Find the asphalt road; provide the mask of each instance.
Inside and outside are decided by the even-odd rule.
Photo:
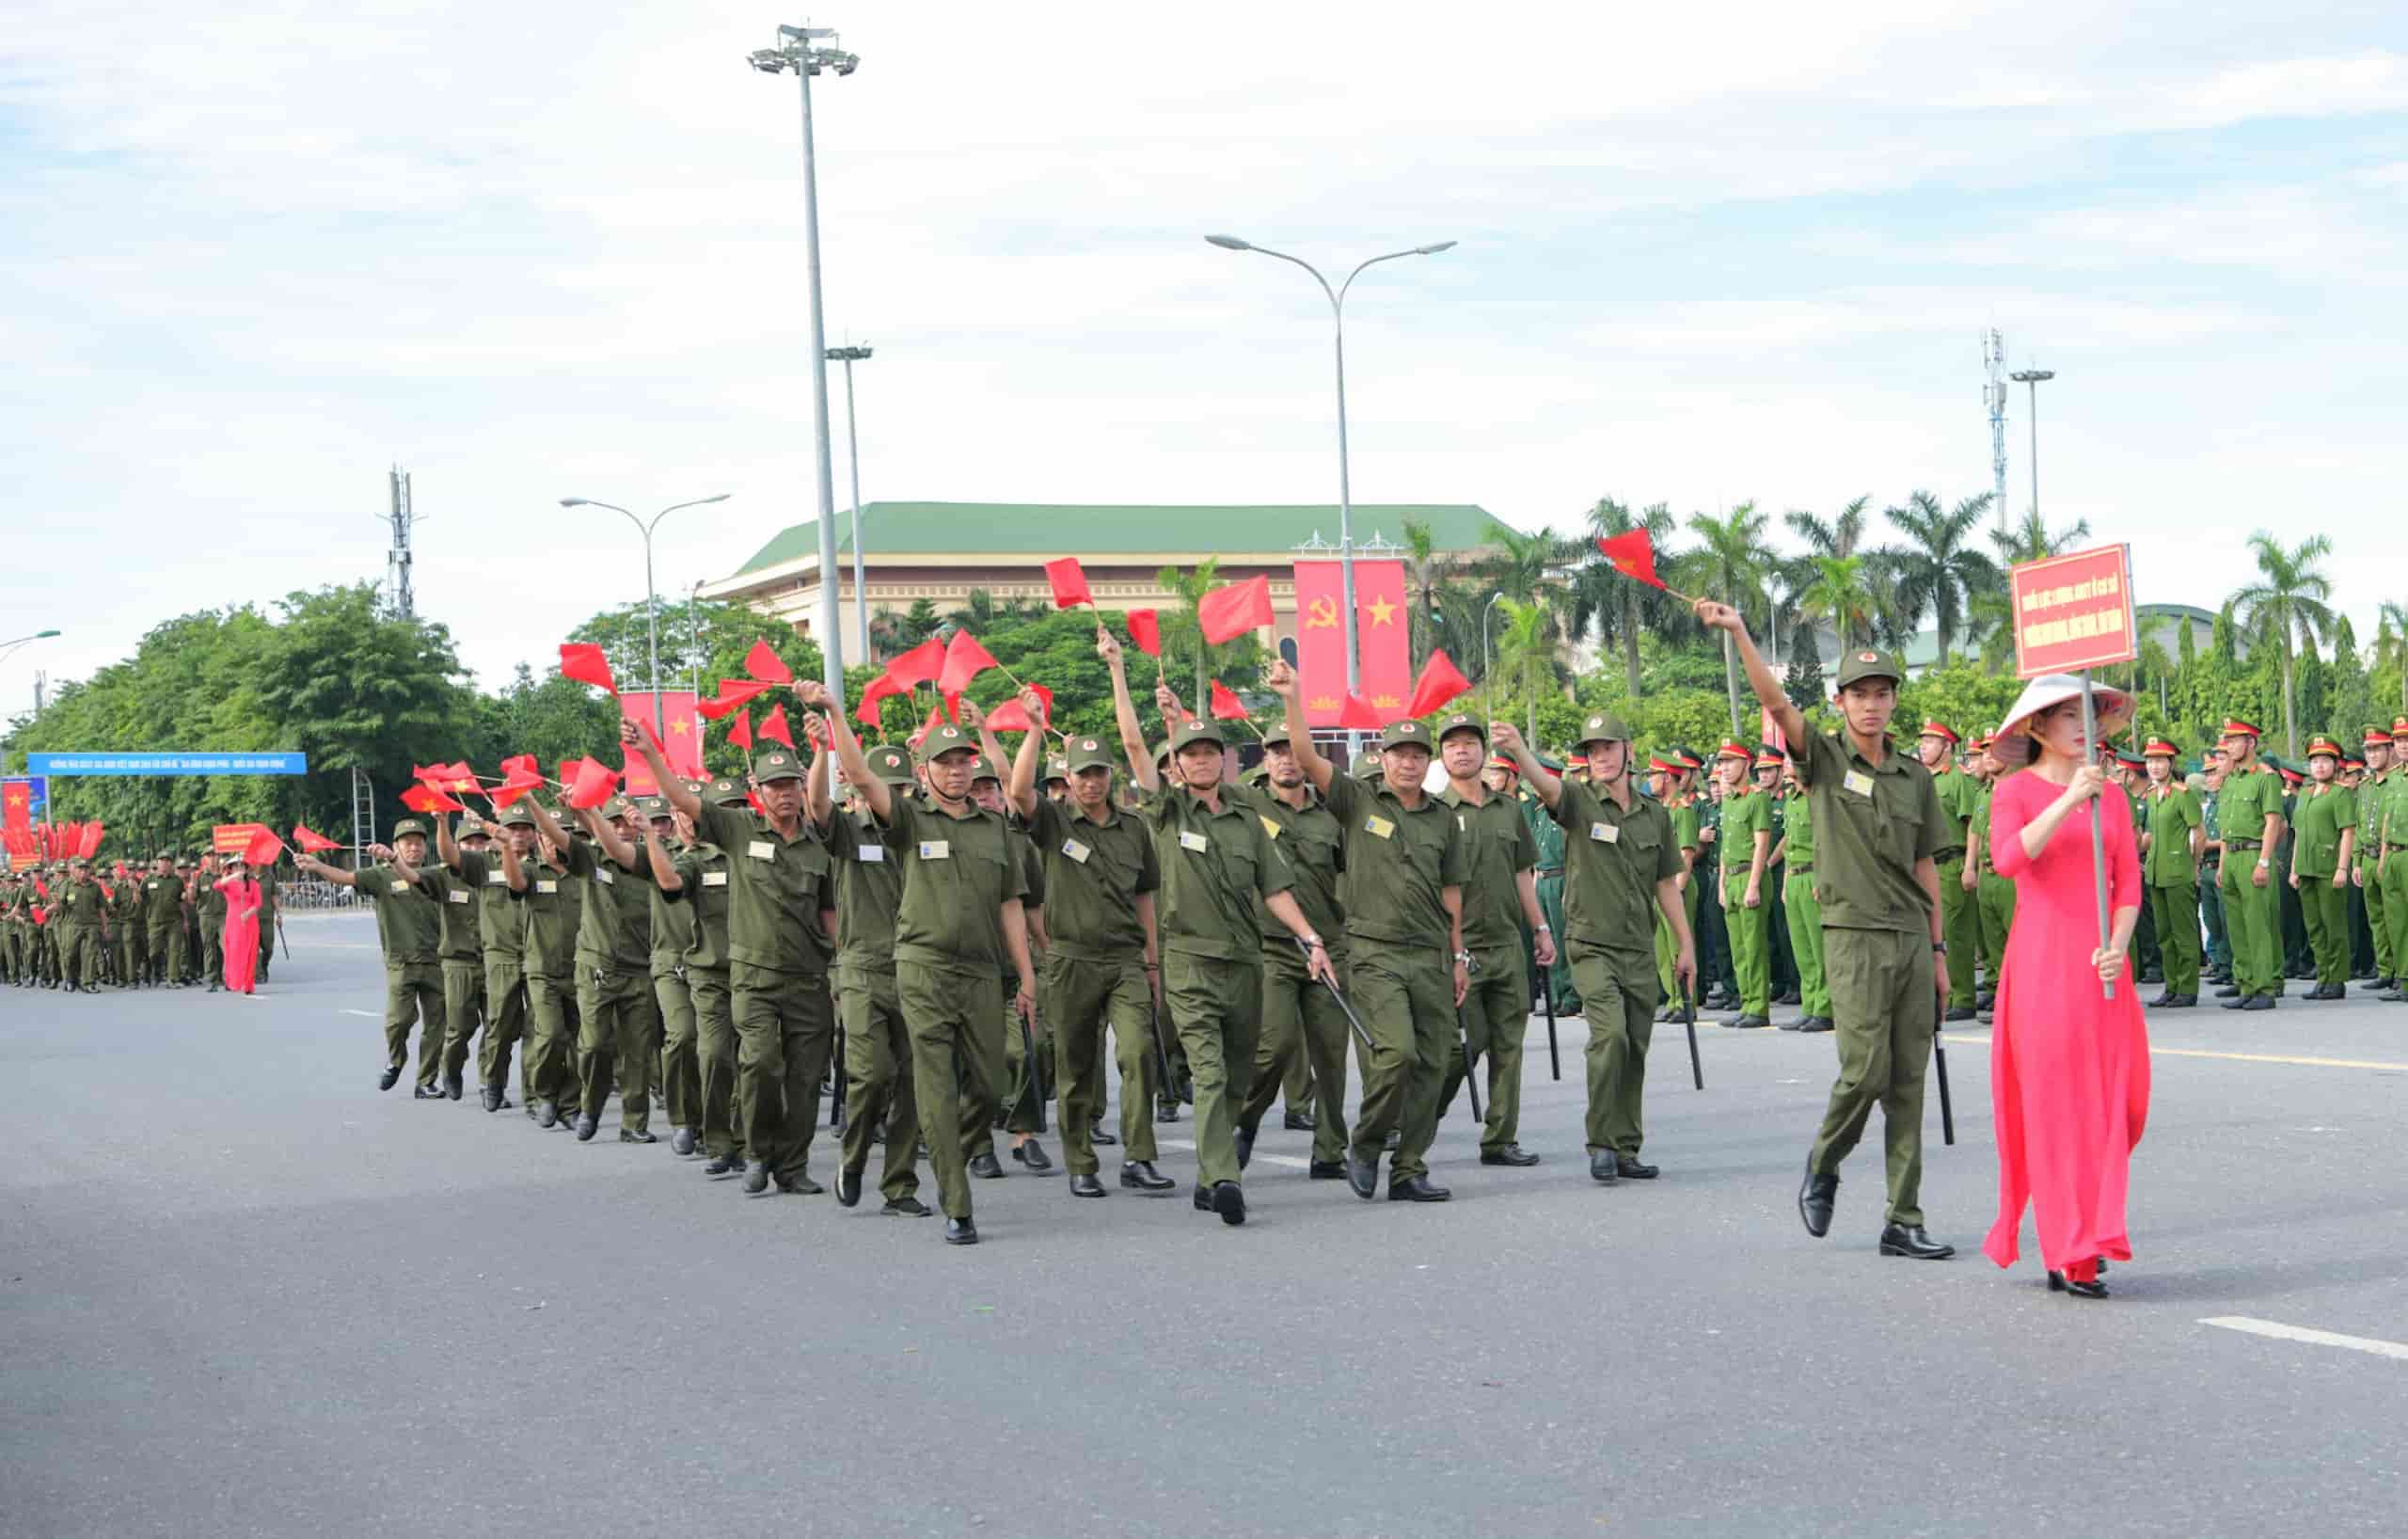
[[[1814,1242],[1794,1216],[1798,1172],[1834,1067],[1830,1038],[1701,1027],[1708,1089],[1691,1090],[1678,1027],[1660,1029],[1647,1103],[1657,1182],[1595,1187],[1581,1158],[1579,1027],[1565,1023],[1563,1082],[1548,1081],[1543,1025],[1532,1022],[1522,1141],[1547,1162],[1529,1172],[1482,1167],[1462,1110],[1442,1128],[1433,1170],[1457,1196],[1444,1208],[1365,1203],[1302,1172],[1307,1134],[1265,1130],[1242,1230],[1189,1209],[1190,1151],[1166,1148],[1175,1198],[1073,1201],[1058,1177],[979,1183],[980,1247],[944,1247],[936,1222],[838,1209],[832,1197],[745,1198],[668,1150],[539,1132],[520,1114],[378,1093],[380,972],[365,920],[293,922],[295,953],[262,997],[0,992],[0,1078],[17,1102],[0,1188],[0,1525],[6,1535],[636,1533],[1656,1534],[2400,1533],[2408,1530],[2408,1006],[2288,1004],[2273,1015],[2200,1010],[2157,1021],[2156,1103],[2132,1181],[2134,1259],[2103,1304],[2046,1293],[2036,1256],[2004,1274],[1976,1253],[1995,1202],[1984,1033],[1951,1036],[1960,1143],[1941,1149],[1933,1096],[1925,1199],[1934,1231],[1965,1253],[1943,1264],[1880,1259],[1877,1135],[1849,1163],[1832,1236]],[[2299,1338],[2289,1329],[2370,1339],[2376,1350]]]

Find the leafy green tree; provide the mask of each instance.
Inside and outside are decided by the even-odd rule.
[[[2258,579],[2234,592],[2224,607],[2255,640],[2270,646],[2279,661],[2280,696],[2285,726],[2287,754],[2295,760],[2300,753],[2293,645],[2312,651],[2332,626],[2331,583],[2317,564],[2332,553],[2330,536],[2318,534],[2289,547],[2263,531],[2252,535],[2249,545],[2258,571]]]
[[[1971,545],[1972,532],[1993,504],[1991,492],[1962,500],[1947,513],[1930,493],[1917,489],[1903,507],[1887,509],[1886,517],[1909,537],[1909,544],[1891,554],[1898,612],[1909,631],[1929,612],[1937,628],[1938,662],[1946,664],[1954,643],[1965,627],[1972,596],[1996,588],[2004,580],[1995,563]]]
[[[1687,610],[1662,590],[1623,576],[1595,548],[1594,540],[1644,530],[1648,534],[1660,571],[1677,570],[1681,556],[1670,545],[1676,526],[1667,504],[1656,503],[1637,514],[1610,498],[1600,498],[1587,516],[1592,538],[1585,560],[1576,569],[1567,604],[1566,629],[1575,639],[1593,631],[1601,644],[1620,651],[1630,695],[1641,694],[1641,641],[1651,636],[1694,634],[1694,625]]]
[[[1813,579],[1798,595],[1797,608],[1803,619],[1827,621],[1832,626],[1842,653],[1848,651],[1855,634],[1870,631],[1875,600],[1864,580],[1865,557],[1854,555],[1844,557],[1815,556],[1811,559]],[[1806,636],[1797,650],[1812,653],[1816,650],[1812,636]]]
[[[2374,672],[2397,679],[2399,686],[2399,712],[2408,713],[2408,603],[2385,600],[2380,607],[2378,632],[2374,649],[2372,667]]]
[[[1743,615],[1764,613],[1767,601],[1763,582],[1769,568],[1769,553],[1763,540],[1768,516],[1757,511],[1751,500],[1735,505],[1723,518],[1701,512],[1690,516],[1687,527],[1701,538],[1701,547],[1683,561],[1684,588],[1739,609]],[[1731,732],[1739,733],[1741,716],[1739,677],[1735,646],[1727,633],[1721,638]]]
[[[756,642],[766,639],[798,677],[818,676],[824,666],[816,642],[784,624],[741,605],[712,601],[692,606],[662,606],[659,636],[661,689],[673,691],[697,685],[705,698],[717,693],[719,679],[743,676],[743,661]],[[648,637],[643,605],[641,601],[593,616],[571,631],[568,641],[602,645],[620,688],[629,692],[649,689]]]

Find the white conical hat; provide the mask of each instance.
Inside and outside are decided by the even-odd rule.
[[[2074,674],[2052,674],[2031,679],[2008,713],[1988,752],[2004,766],[2017,769],[2030,762],[2035,742],[2023,729],[2030,718],[2067,700],[2078,699],[2083,692],[2083,679]],[[2092,682],[2091,688],[2097,722],[2097,741],[2104,741],[2130,726],[2134,714],[2134,701],[2126,691]]]

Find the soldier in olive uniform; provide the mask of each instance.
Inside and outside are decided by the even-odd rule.
[[[2226,722],[2222,738],[2226,770],[2219,794],[2218,833],[2223,854],[2220,883],[2236,982],[2217,992],[2228,1009],[2271,1010],[2281,985],[2279,894],[2273,883],[2273,858],[2283,832],[2283,795],[2279,775],[2258,762],[2258,728],[2237,719]]]
[[[655,998],[662,1045],[656,1079],[672,1132],[672,1150],[682,1157],[694,1151],[700,1105],[697,1018],[683,959],[693,942],[693,911],[660,886],[650,851],[657,845],[662,849],[661,865],[672,865],[671,841],[685,843],[665,797],[646,796],[636,799],[637,839],[641,855],[634,873],[648,884],[648,975]],[[689,791],[702,783],[689,782]]]
[[[2383,908],[2390,928],[2396,986],[2380,996],[2387,1001],[2408,1000],[2408,714],[2395,719],[2392,729],[2394,769],[2382,799],[2377,833],[2382,847],[2374,874],[2369,877],[2369,887],[2381,883]]]
[[[442,854],[450,829],[448,817],[437,812],[432,818],[437,832],[436,849],[438,865],[428,874],[436,884],[432,889],[442,904],[439,952],[445,1004],[445,1024],[440,1084],[448,1099],[463,1098],[465,1068],[472,1039],[487,1024],[481,889],[458,876]],[[484,824],[473,815],[464,816],[455,835],[458,850],[482,856],[490,849],[490,834]]]
[[[1798,1201],[1804,1226],[1817,1238],[1829,1232],[1842,1166],[1877,1104],[1883,1113],[1889,1209],[1877,1247],[1882,1255],[1941,1261],[1955,1251],[1928,1236],[1919,1201],[1924,1091],[1948,973],[1935,861],[1945,826],[1930,773],[1916,758],[1898,753],[1887,736],[1904,670],[1870,649],[1845,655],[1836,678],[1843,729],[1830,735],[1811,730],[1731,607],[1702,601],[1696,610],[1701,622],[1732,636],[1761,704],[1780,726],[1811,797],[1816,838],[1816,870],[1841,1071],[1807,1166]]]
[[[419,1065],[414,1100],[443,1100],[436,1084],[446,1026],[440,958],[443,901],[433,887],[417,880],[429,856],[428,827],[417,818],[403,818],[393,826],[393,845],[371,847],[379,863],[356,873],[326,865],[307,854],[295,855],[297,868],[355,891],[375,910],[388,982],[385,1031],[388,1060],[378,1089],[390,1089],[407,1066],[410,1028],[420,1024]]]
[[[2353,883],[2362,904],[2374,956],[2374,978],[2366,985],[2381,992],[2392,991],[2400,972],[2392,944],[2393,936],[2382,884],[2375,875],[2382,851],[2382,816],[2400,772],[2394,768],[2391,737],[2381,726],[2369,726],[2364,731],[2362,749],[2367,768],[2358,789],[2359,825],[2353,850]]]
[[[1734,741],[1725,743],[1717,754],[1717,767],[1725,786],[1717,846],[1719,851],[1723,913],[1738,995],[1738,1017],[1725,1024],[1754,1029],[1769,1025],[1770,980],[1769,941],[1763,886],[1772,843],[1770,799],[1754,789],[1750,782],[1754,755],[1747,747]]]
[[[142,915],[148,941],[148,976],[154,986],[180,986],[184,965],[182,936],[184,883],[175,871],[175,857],[167,852],[155,856],[152,870],[141,882],[143,899]]]
[[[1562,1017],[1581,1012],[1568,958],[1562,948],[1566,847],[1564,833],[1524,781],[1517,793],[1526,824],[1529,829],[1537,849],[1536,888],[1541,911],[1557,944],[1554,964],[1538,972],[1533,986],[1548,989],[1556,1014]],[[1561,768],[1541,756],[1541,767],[1560,775]],[[1695,825],[1693,817],[1690,827],[1693,849]]]
[[[2147,784],[2141,795],[2145,822],[2142,836],[2142,860],[2148,898],[2160,936],[2164,987],[2161,994],[2148,1002],[2149,1007],[2186,1008],[2196,1006],[2200,969],[2199,859],[2205,840],[2198,799],[2174,778],[2174,765],[2178,754],[2173,743],[2151,739],[2144,753]]]
[[[109,911],[115,953],[118,987],[129,990],[144,986],[144,965],[147,953],[144,912],[145,882],[139,872],[127,870],[120,862]]]
[[[199,965],[209,992],[223,991],[224,960],[223,936],[228,906],[227,897],[215,886],[221,873],[218,859],[214,852],[201,860],[193,890],[200,941]]]
[[[649,868],[637,848],[637,809],[629,798],[614,796],[600,808],[575,809],[601,851],[589,870],[578,870],[592,882],[582,914],[577,950],[580,1029],[577,1049],[582,1104],[576,1131],[580,1142],[593,1137],[616,1078],[622,1100],[621,1143],[650,1144],[658,1141],[649,1129],[650,1091],[662,1027],[650,974],[652,886]]]
[[[2301,798],[2290,884],[2298,894],[2314,961],[2316,985],[2305,997],[2310,1000],[2344,1000],[2350,969],[2350,936],[2347,926],[2347,885],[2358,822],[2355,793],[2337,781],[2342,751],[2332,738],[2320,735],[2308,746],[2309,785]]]
[[[1815,895],[1815,844],[1812,799],[1798,781],[1793,759],[1785,769],[1785,790],[1780,807],[1787,921],[1800,973],[1802,1017],[1782,1028],[1814,1034],[1833,1029],[1820,901]]]
[[[67,881],[55,897],[50,918],[58,946],[60,975],[67,992],[98,992],[106,900],[84,856],[71,858]]]
[[[1982,789],[1970,830],[1972,844],[1968,864],[1974,876],[1977,912],[1980,920],[1982,979],[1976,997],[1976,1010],[1984,1021],[1988,1020],[2014,918],[2016,896],[2013,881],[1998,876],[1991,863],[1988,849],[1996,785],[2002,767],[1988,750],[1991,739],[1986,738],[1981,741]]]
[[[977,1179],[1000,1179],[1006,1174],[994,1155],[992,1133],[998,1126],[1011,1134],[1013,1158],[1036,1174],[1051,1174],[1052,1163],[1036,1135],[1045,1126],[1044,1103],[1052,1098],[1054,1052],[1050,1023],[1038,1006],[1019,1014],[1010,1003],[1018,980],[1007,967],[999,977],[999,994],[1006,1002],[1001,1025],[1007,1088],[999,1087],[999,1120],[977,1131],[970,1150],[969,1173]],[[998,765],[982,753],[972,759],[971,800],[982,809],[1006,818],[1011,858],[1020,865],[1023,885],[1022,902],[1032,969],[1041,973],[1050,943],[1045,912],[1047,882],[1045,862],[1022,824],[1008,815]]]
[[[525,960],[526,912],[511,893],[504,865],[489,837],[470,849],[455,838],[448,819],[436,818],[437,857],[475,896],[478,958],[482,970],[480,992],[484,1023],[478,1054],[482,1103],[488,1114],[514,1104],[506,1098],[512,1054],[526,1031],[528,1005]],[[537,841],[535,818],[525,804],[495,809],[501,843],[510,845],[522,862],[531,859]],[[522,1094],[531,1109],[535,1101],[531,1053],[524,1061]],[[447,1005],[452,989],[447,968]]]
[[[695,1013],[697,1110],[689,1112],[695,1152],[705,1155],[705,1176],[744,1175],[748,1164],[736,1113],[736,1089],[738,1080],[738,1036],[735,1025],[730,955],[730,911],[733,854],[703,835],[673,802],[671,807],[686,847],[672,859],[657,838],[647,851],[656,882],[665,896],[692,910],[689,944],[681,959],[682,975]],[[745,785],[724,776],[689,791],[719,807],[734,812],[750,807]]]
[[[1972,963],[1980,949],[1977,883],[1966,881],[1972,821],[1978,809],[1982,786],[1954,763],[1960,739],[1955,729],[1937,719],[1925,722],[1918,744],[1922,761],[1932,775],[1945,823],[1937,857],[1945,940],[1961,964],[1951,974],[1952,989],[1944,1019],[1950,1023],[1975,1019],[1975,969]]]

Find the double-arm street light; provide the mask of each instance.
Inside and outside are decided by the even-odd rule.
[[[725,501],[730,494],[720,494],[672,505],[654,515],[648,523],[628,509],[599,500],[574,497],[559,500],[563,508],[594,506],[619,512],[637,527],[644,544],[650,673],[653,710],[653,724],[656,734],[665,730],[658,673],[657,607],[655,595],[653,533],[666,515],[687,507]]]
[[[1351,695],[1360,690],[1354,547],[1351,537],[1351,484],[1349,467],[1343,343],[1342,306],[1354,279],[1371,265],[1405,257],[1433,255],[1449,249],[1458,243],[1449,240],[1376,256],[1358,263],[1336,288],[1314,265],[1287,253],[1262,247],[1232,235],[1214,234],[1204,237],[1211,245],[1229,251],[1255,252],[1300,266],[1314,278],[1332,306],[1334,330],[1339,486],[1339,547],[1342,580],[1347,690]],[[1349,732],[1349,757],[1360,752],[1360,733]]]

